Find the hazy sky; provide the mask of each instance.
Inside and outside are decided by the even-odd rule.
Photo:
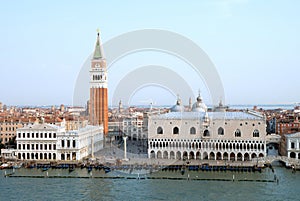
[[[96,37],[96,28],[100,28],[103,43],[119,35],[130,31],[148,28],[163,29],[178,33],[194,41],[207,53],[215,65],[223,83],[227,104],[271,104],[300,102],[300,82],[299,77],[300,69],[300,0],[281,1],[239,0],[209,1],[154,1],[63,1],[59,3],[36,1],[7,1],[1,0],[0,13],[0,66],[1,71],[0,84],[0,101],[9,105],[35,105],[72,104],[73,91],[76,79],[82,65],[93,50]],[[164,91],[148,89],[149,98],[153,99],[159,104],[172,104],[176,101],[167,93],[165,99],[158,98],[163,96]],[[206,97],[204,86],[192,86],[196,94],[199,87]],[[113,75],[109,75],[109,82],[114,83]],[[136,98],[136,103],[142,98]],[[138,53],[135,58],[139,60]]]

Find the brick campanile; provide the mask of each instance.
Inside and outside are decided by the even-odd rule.
[[[107,78],[107,74],[106,61],[104,57],[101,43],[100,39],[100,35],[99,30],[97,34],[97,39],[94,52],[93,57],[91,61],[90,76],[90,85],[89,118],[90,124],[95,125],[103,125],[104,129],[104,135],[106,136],[108,133],[108,99]]]

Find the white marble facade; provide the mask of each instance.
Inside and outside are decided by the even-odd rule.
[[[286,143],[287,157],[292,158],[300,159],[300,132],[292,134],[287,134],[285,135]]]
[[[190,112],[186,111],[179,107],[180,101],[177,101],[177,106],[171,108],[171,112],[157,115],[153,115],[149,117],[148,128],[148,154],[149,158],[177,159],[218,160],[247,161],[259,157],[264,157],[266,154],[266,122],[264,116],[258,113],[248,111],[242,112],[227,112],[224,110],[218,110],[214,112],[207,112],[207,108],[203,102],[201,97],[199,96],[196,103],[192,107]]]
[[[65,161],[72,160],[80,160],[84,157],[88,156],[97,151],[103,148],[103,126],[86,126],[77,130],[72,130],[66,131],[65,126],[58,126],[42,123],[37,123],[32,125],[21,128],[17,130],[17,149],[16,154],[18,159],[25,160],[39,160],[52,161],[61,160]]]

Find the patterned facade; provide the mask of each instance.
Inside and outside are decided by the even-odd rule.
[[[198,97],[191,112],[180,111],[180,101],[177,101],[177,106],[172,108],[170,113],[149,116],[148,133],[148,154],[149,158],[179,159],[212,160],[224,160],[245,161],[260,157],[266,156],[266,124],[265,117],[257,113],[248,111],[246,112],[227,112],[224,110],[218,110],[214,112],[207,112],[207,108],[202,102],[201,97]]]
[[[65,161],[74,160],[80,160],[84,157],[91,155],[95,152],[100,150],[103,146],[103,126],[88,126],[74,130],[70,130],[66,131],[65,126],[57,126],[44,123],[40,124],[36,123],[35,124],[21,128],[17,130],[17,149],[16,154],[18,159],[25,160],[39,160],[52,161],[61,160]]]

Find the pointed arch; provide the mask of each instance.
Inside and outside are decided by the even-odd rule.
[[[190,130],[190,134],[194,135],[195,133],[196,135],[196,128],[195,127],[191,127]]]
[[[174,127],[173,130],[173,134],[179,134],[179,128],[178,127]]]
[[[219,127],[218,130],[218,135],[224,135],[224,131],[223,127]]]
[[[236,129],[235,133],[235,137],[241,137],[241,131],[238,129]]]
[[[157,129],[157,134],[163,134],[163,129],[160,125]]]
[[[210,133],[208,129],[206,129],[205,131],[204,129],[203,136],[205,137],[209,137],[210,135]]]
[[[259,137],[259,132],[256,128],[253,132],[253,137]]]

